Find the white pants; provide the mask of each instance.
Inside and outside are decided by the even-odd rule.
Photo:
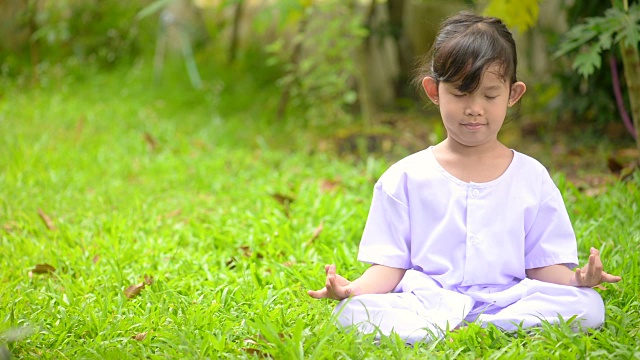
[[[412,344],[418,341],[425,341],[443,336],[446,329],[452,329],[465,322],[475,322],[483,326],[491,324],[508,331],[523,328],[539,326],[543,321],[554,323],[561,317],[565,320],[577,316],[572,324],[575,331],[600,327],[604,321],[604,304],[599,294],[594,289],[558,285],[530,279],[525,279],[513,286],[501,291],[492,291],[468,289],[464,293],[440,288],[434,281],[432,285],[425,285],[424,280],[419,287],[406,286],[407,275],[412,276],[410,269],[403,280],[405,284],[404,289],[399,285],[395,292],[387,294],[370,294],[357,296],[341,301],[334,311],[340,324],[345,327],[355,325],[359,331],[366,333],[378,332],[387,335],[392,332],[396,333],[408,343]],[[423,281],[425,275],[420,274]]]

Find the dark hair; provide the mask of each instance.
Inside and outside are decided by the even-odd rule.
[[[432,76],[437,82],[445,82],[454,84],[459,91],[470,93],[476,90],[486,69],[493,64],[497,64],[501,70],[500,76],[511,84],[516,83],[517,57],[515,42],[511,33],[503,22],[499,18],[481,16],[466,12],[462,12],[445,20],[441,25],[431,50],[423,61],[417,72],[416,85],[421,84],[423,77]]]

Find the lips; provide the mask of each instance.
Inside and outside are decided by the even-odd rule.
[[[487,124],[477,123],[463,123],[462,126],[470,130],[476,130],[480,129]]]

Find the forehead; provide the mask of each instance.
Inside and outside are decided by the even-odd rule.
[[[499,90],[508,89],[509,85],[504,76],[503,72],[503,68],[496,64],[493,64],[486,69],[483,73],[481,80],[476,91],[479,90],[487,91],[494,90],[498,91]],[[443,85],[447,86],[452,88],[459,89],[461,83],[451,83],[443,82]]]

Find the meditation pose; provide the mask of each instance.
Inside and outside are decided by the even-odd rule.
[[[438,107],[447,135],[444,141],[398,161],[383,174],[375,185],[372,202],[359,248],[358,260],[371,264],[359,278],[350,281],[337,274],[335,265],[327,265],[325,288],[308,291],[311,297],[341,300],[334,311],[341,326],[354,326],[361,332],[384,334],[396,333],[408,342],[425,341],[444,335],[444,331],[475,322],[483,326],[491,324],[506,330],[538,326],[543,322],[553,323],[576,316],[572,324],[576,330],[598,328],[603,324],[605,311],[602,297],[591,288],[604,282],[617,282],[621,278],[604,272],[598,249],[592,248],[586,265],[578,269],[577,242],[562,196],[544,166],[536,160],[503,145],[497,137],[509,108],[515,105],[525,93],[526,85],[516,79],[517,56],[514,38],[500,19],[460,13],[444,21],[418,79],[428,98]]]

